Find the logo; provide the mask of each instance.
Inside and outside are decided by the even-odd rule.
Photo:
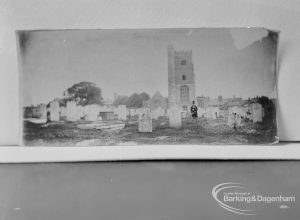
[[[287,209],[290,207],[286,203],[291,203],[296,201],[295,196],[284,196],[280,195],[272,196],[267,196],[257,193],[250,191],[244,184],[240,183],[228,182],[230,183],[222,183],[215,186],[212,190],[212,195],[214,199],[215,199],[219,206],[230,212],[237,214],[244,215],[257,215],[256,207],[259,205],[279,204],[279,208],[283,209]]]

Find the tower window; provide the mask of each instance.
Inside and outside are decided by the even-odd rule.
[[[181,60],[181,65],[186,65],[186,60]]]
[[[186,80],[186,75],[182,75],[182,80]]]
[[[183,86],[181,86],[180,89],[180,101],[186,102],[189,101],[189,87],[185,85]]]

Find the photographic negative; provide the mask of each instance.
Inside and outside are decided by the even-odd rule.
[[[23,144],[27,146],[78,146],[176,144],[264,144],[278,142],[276,119],[276,59],[278,39],[278,33],[264,28],[181,28],[175,29],[55,30],[29,30],[16,32],[17,38],[20,75],[20,99],[23,124]]]

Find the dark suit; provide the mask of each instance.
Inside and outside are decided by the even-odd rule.
[[[198,117],[197,113],[198,109],[196,105],[193,104],[191,107],[191,112],[192,118],[197,118]]]

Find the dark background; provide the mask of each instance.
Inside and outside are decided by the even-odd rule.
[[[178,220],[257,219],[299,219],[300,179],[300,163],[295,161],[241,162],[211,162],[207,161],[201,162],[196,161],[184,162],[180,161],[152,162],[111,162],[89,163],[58,163],[36,164],[0,164],[0,219],[9,220],[13,219],[32,220],[37,219],[41,220],[76,219],[130,220]],[[279,208],[282,203],[264,205],[258,208],[256,216],[245,216],[232,213],[220,207],[212,197],[211,192],[213,187],[224,182],[242,182],[253,191],[269,196],[296,196],[296,202],[287,204],[290,208],[284,209]]]

